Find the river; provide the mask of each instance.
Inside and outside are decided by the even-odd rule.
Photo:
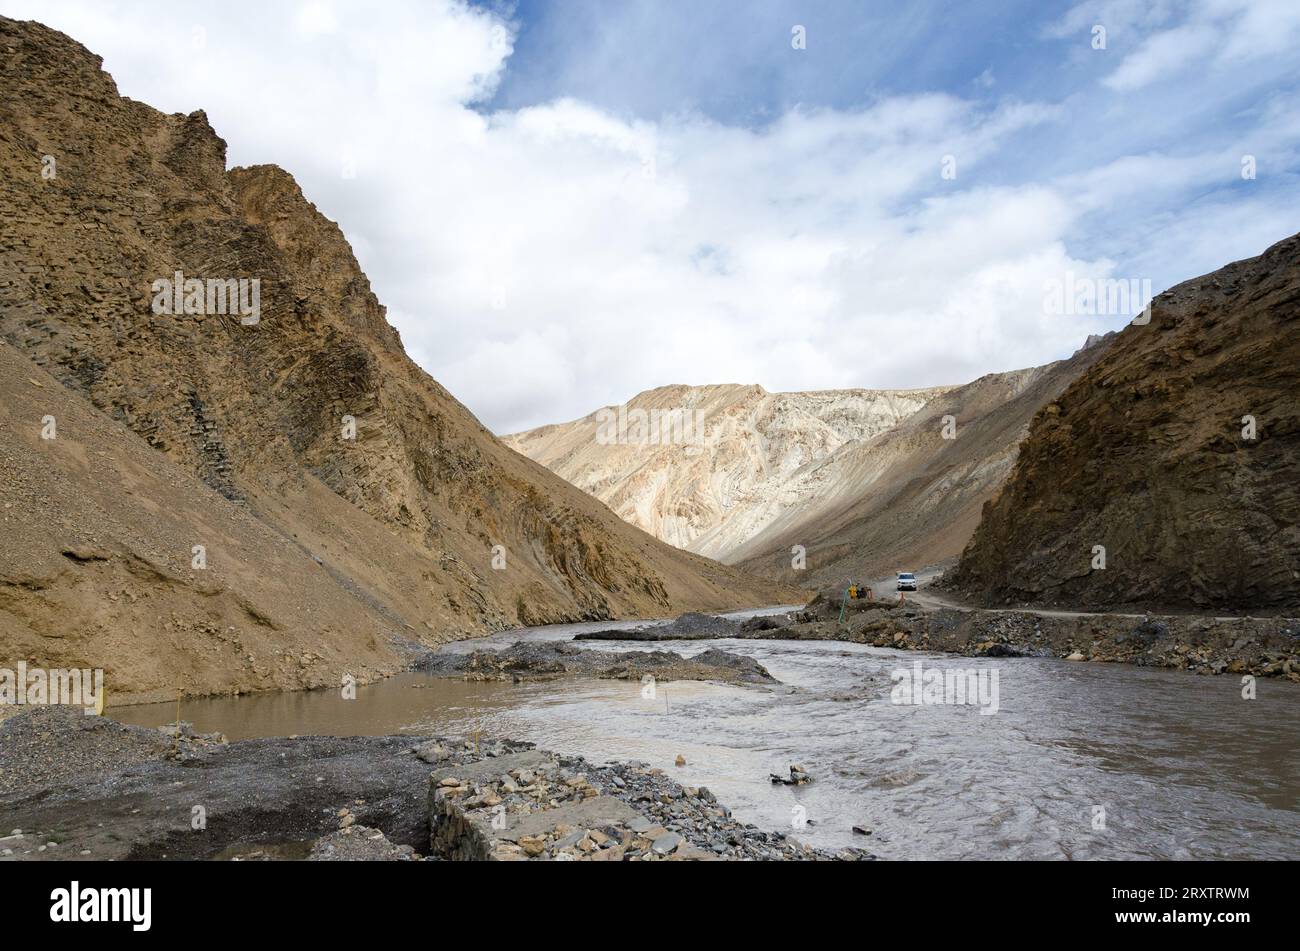
[[[661,683],[648,699],[640,683],[575,679],[526,684],[472,683],[408,673],[362,688],[351,702],[334,690],[186,700],[181,715],[202,732],[221,731],[231,739],[298,734],[375,735],[394,733],[507,736],[595,760],[641,760],[663,768],[685,785],[708,787],[743,820],[825,848],[858,845],[889,859],[1300,859],[1300,684],[1260,679],[1255,700],[1243,699],[1241,678],[1062,660],[972,658],[885,649],[839,642],[722,640],[682,642],[586,642],[599,650],[669,649],[688,656],[712,647],[753,656],[782,683],[776,687],[741,687],[699,682]],[[975,705],[903,705],[890,702],[891,673],[919,662],[926,668],[998,673],[998,712],[987,716]],[[603,623],[537,627],[444,647],[459,652],[531,639],[569,639],[577,632],[621,626]],[[174,703],[110,709],[120,721],[153,727],[175,719]],[[815,778],[809,786],[775,786],[767,778],[797,762]],[[870,837],[853,833],[854,825],[872,829]]]

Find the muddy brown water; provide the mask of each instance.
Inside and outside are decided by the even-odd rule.
[[[721,640],[665,643],[615,642],[579,643],[600,650],[670,649],[689,656],[712,647],[753,656],[783,683],[778,687],[742,687],[692,682],[660,683],[650,698],[640,683],[571,679],[529,684],[473,683],[407,673],[359,690],[356,700],[343,700],[340,691],[298,692],[186,701],[181,716],[202,731],[221,731],[232,739],[298,734],[381,735],[390,733],[507,736],[597,761],[640,760],[661,767],[685,785],[707,786],[743,820],[824,847],[859,845],[891,859],[1300,859],[1300,684],[1258,680],[1256,700],[1243,700],[1241,678],[1047,659],[985,659],[900,651],[834,642]],[[998,673],[998,712],[984,716],[975,705],[891,703],[891,673],[919,662],[927,669]],[[604,622],[529,629],[447,646],[460,652],[530,639],[568,639],[581,631],[618,627]],[[124,722],[154,727],[175,720],[175,703],[114,708],[110,714]],[[816,781],[801,787],[772,786],[767,776],[794,763],[804,766]],[[853,833],[854,825],[872,828],[869,838]]]

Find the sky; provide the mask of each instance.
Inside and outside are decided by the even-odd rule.
[[[1063,313],[1052,290],[1117,279],[1156,291],[1263,250],[1300,229],[1300,3],[1295,0],[1010,0],[997,4],[815,0],[523,0],[519,2],[247,0],[0,0],[0,14],[55,26],[103,57],[122,94],[169,112],[206,111],[234,166],[275,163],[291,172],[320,211],[339,223],[412,356],[498,434],[572,419],[667,384],[758,383],[771,391],[940,386],[1070,356],[1090,334],[1121,328],[1141,306]]]

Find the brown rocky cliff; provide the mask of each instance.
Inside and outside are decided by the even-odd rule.
[[[600,504],[502,445],[461,405],[408,358],[338,227],[318,213],[286,172],[267,166],[226,171],[225,146],[202,113],[170,116],[121,97],[98,59],[72,40],[41,25],[0,20],[0,335],[37,365],[208,485],[320,559],[340,584],[392,627],[430,642],[515,624],[769,603],[784,593],[717,564],[670,549],[621,522]],[[179,271],[188,278],[260,280],[261,322],[245,326],[238,315],[154,314],[152,284]],[[506,570],[491,568],[494,545],[505,546]],[[356,440],[342,439],[345,416],[356,418]],[[55,176],[42,176],[45,155],[55,161]]]
[[[1098,608],[1284,610],[1300,605],[1300,238],[1294,235],[1261,254],[1174,287],[1154,300],[1149,324],[1126,327],[1100,361],[1036,416],[1009,483],[985,508],[981,523],[950,581],[988,602],[1049,602]],[[1105,547],[1105,569],[1093,569],[1094,545]],[[1243,438],[1245,416],[1254,417],[1257,439]]]

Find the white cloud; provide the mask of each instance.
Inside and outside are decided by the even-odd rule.
[[[1071,181],[974,186],[1017,134],[1061,119],[1054,107],[1011,101],[991,111],[947,94],[885,98],[856,111],[798,109],[755,131],[685,114],[655,122],[627,120],[570,98],[514,112],[482,110],[511,56],[514,28],[480,9],[447,0],[407,5],[229,3],[200,18],[163,3],[34,3],[0,0],[0,7],[46,21],[101,53],[125,94],[172,112],[205,108],[236,164],[274,162],[290,170],[320,209],[340,222],[414,357],[497,432],[576,417],[647,388],[673,383],[759,382],[775,390],[962,382],[989,371],[1038,364],[1070,353],[1099,321],[1048,316],[1042,306],[1044,282],[1065,272],[1106,277],[1111,262],[1075,260],[1066,250],[1080,215],[1104,204],[1104,190],[1134,169],[1113,166]],[[208,55],[146,37],[185,35],[196,25],[206,31]],[[956,182],[939,176],[944,155],[956,158]],[[1190,160],[1172,167],[1192,179],[1205,170]]]
[[[1221,43],[1218,31],[1209,25],[1188,24],[1156,33],[1146,40],[1136,51],[1125,58],[1117,69],[1104,80],[1105,84],[1118,91],[1129,91],[1140,88],[1154,82],[1173,78],[1184,69],[1208,56]]]
[[[1106,86],[1118,92],[1130,92],[1158,82],[1178,79],[1194,68],[1217,71],[1292,52],[1300,38],[1300,4],[1292,0],[1163,0],[1151,4],[1145,0],[1089,0],[1074,7],[1047,34],[1061,39],[1097,24],[1106,27],[1110,43],[1129,48],[1116,68],[1102,80]]]
[[[309,35],[326,34],[337,32],[338,26],[337,18],[331,5],[320,0],[312,0],[299,6],[295,20],[295,24],[299,32]]]

